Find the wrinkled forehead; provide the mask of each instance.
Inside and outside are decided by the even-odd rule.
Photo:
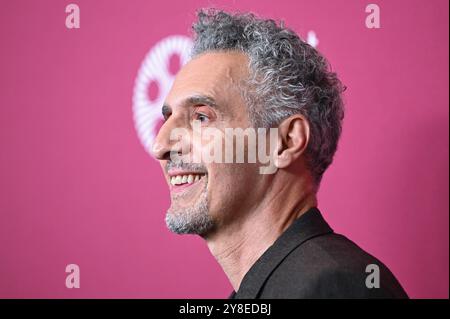
[[[214,99],[220,103],[226,103],[238,97],[238,87],[242,81],[248,77],[248,58],[246,54],[235,51],[227,52],[207,52],[195,57],[190,61],[180,70],[175,79],[173,86],[166,99],[167,102],[174,105],[182,98],[192,94],[201,94],[214,97]]]

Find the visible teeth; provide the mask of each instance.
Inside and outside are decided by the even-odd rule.
[[[191,184],[200,180],[202,176],[202,175],[195,174],[191,174],[187,175],[179,175],[170,177],[170,184],[173,185],[178,185],[187,183]]]

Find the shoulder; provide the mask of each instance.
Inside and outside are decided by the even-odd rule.
[[[332,233],[312,238],[296,248],[281,262],[268,279],[262,291],[261,297],[274,298],[407,298],[406,294],[394,276],[382,262],[366,252],[354,243],[342,235]]]

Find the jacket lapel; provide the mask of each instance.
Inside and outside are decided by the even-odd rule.
[[[272,246],[268,248],[249,270],[244,277],[237,293],[233,293],[229,298],[238,299],[254,299],[259,297],[262,288],[267,280],[280,263],[288,256],[290,252],[311,238],[333,232],[333,231],[323,218],[320,212],[317,208],[312,208],[295,220],[292,224],[275,242]]]

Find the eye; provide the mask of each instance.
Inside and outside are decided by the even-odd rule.
[[[215,116],[214,112],[212,112],[208,106],[203,105],[199,105],[194,108],[192,115],[192,120],[196,120],[201,122],[202,123],[206,123],[211,121],[214,120]]]
[[[194,120],[199,120],[201,122],[205,122],[209,120],[209,117],[206,115],[202,113],[196,112],[194,114]]]

